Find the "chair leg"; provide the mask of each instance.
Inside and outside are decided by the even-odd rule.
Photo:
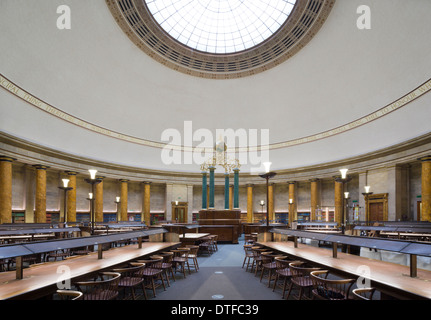
[[[273,293],[275,290],[278,279],[279,276],[278,273],[276,273],[274,282],[273,287]]]
[[[288,294],[286,298],[286,300],[288,300],[290,296],[292,290],[293,284],[291,281],[289,288]]]

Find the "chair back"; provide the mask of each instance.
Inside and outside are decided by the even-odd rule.
[[[376,289],[371,287],[369,288],[357,288],[353,289],[352,294],[353,292],[353,297],[357,300],[372,300],[375,290]]]
[[[116,272],[104,272],[99,274],[100,280],[89,281],[83,282],[79,282],[75,283],[79,291],[83,292],[83,300],[113,300],[117,298],[118,294],[118,287],[121,276],[121,274]]]
[[[130,267],[113,269],[113,272],[121,273],[121,277],[120,282],[122,286],[130,286],[136,283],[136,279],[138,278],[142,278],[142,269],[146,267],[144,263],[130,263]]]
[[[186,248],[190,249],[188,255],[197,256],[199,248],[199,246],[191,245],[187,245]]]
[[[329,272],[328,270],[320,270],[318,271],[314,271],[310,273],[312,280],[313,284],[313,288],[312,292],[314,296],[320,299],[325,300],[345,300],[349,299],[350,290],[356,279],[327,279]]]
[[[57,290],[57,293],[60,298],[60,300],[82,300],[83,294],[82,292],[74,290]]]
[[[319,268],[309,267],[304,267],[304,263],[302,262],[293,262],[289,264],[292,276],[292,280],[296,283],[301,286],[307,286],[311,285],[310,274],[311,272],[320,270]]]

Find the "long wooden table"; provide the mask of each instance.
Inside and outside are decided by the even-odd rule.
[[[180,240],[183,245],[193,245],[200,240],[210,235],[210,233],[186,233],[184,234],[180,234],[179,237]]]
[[[417,272],[417,277],[410,277],[409,272],[409,267],[393,263],[362,257],[341,252],[334,258],[331,250],[298,243],[296,248],[293,242],[289,241],[285,242],[259,242],[258,244],[274,250],[276,250],[303,261],[309,262],[322,268],[344,277],[354,278],[365,277],[363,271],[365,266],[369,268],[370,272],[367,278],[371,281],[371,285],[381,292],[384,296],[388,296],[400,299],[431,299],[431,271],[420,269]]]
[[[180,242],[146,242],[142,244],[142,248],[138,248],[138,244],[115,248],[105,251],[102,259],[98,259],[98,253],[94,252],[84,256],[75,256],[70,259],[66,259],[62,261],[50,262],[29,267],[25,271],[23,279],[18,280],[14,271],[0,273],[0,300],[11,299],[25,300],[41,298],[53,293],[57,290],[57,284],[64,279],[64,270],[67,270],[69,279],[74,280],[86,278],[92,274],[102,271],[108,270],[123,263],[137,259],[147,255],[179,246]]]

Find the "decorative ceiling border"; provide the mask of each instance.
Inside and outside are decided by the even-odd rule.
[[[238,148],[234,150],[227,150],[230,152],[245,152],[280,149],[307,143],[331,137],[369,123],[378,119],[405,106],[411,102],[417,99],[431,90],[431,78],[413,90],[409,92],[397,100],[369,114],[358,119],[338,127],[312,135],[284,142],[276,143],[265,146]],[[31,105],[56,117],[69,123],[102,135],[149,147],[160,148],[167,147],[167,143],[156,142],[116,132],[91,123],[73,116],[47,103],[24,90],[0,74],[0,87]],[[196,149],[192,147],[173,145],[168,145],[172,149],[187,152],[192,152]]]
[[[177,41],[165,32],[154,19],[146,5],[144,0],[105,0],[108,7],[115,20],[123,31],[134,44],[152,58],[171,69],[193,76],[212,79],[229,79],[249,76],[267,70],[276,66],[290,58],[310,42],[320,29],[329,15],[336,0],[298,0],[286,21],[275,34],[261,44],[246,50],[231,54],[213,54],[191,49]]]

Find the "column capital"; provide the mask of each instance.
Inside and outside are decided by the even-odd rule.
[[[150,181],[143,181],[142,183],[145,185],[149,185],[153,183]]]
[[[127,182],[130,180],[126,179],[119,179],[120,182]]]
[[[321,180],[320,178],[313,178],[308,180],[311,182],[317,182]]]
[[[295,184],[298,182],[296,181],[287,181],[287,184]]]
[[[51,167],[43,165],[37,164],[32,166],[35,168],[41,170],[45,170]]]
[[[16,160],[17,159],[7,156],[5,156],[1,155],[0,157],[0,161],[3,162],[3,161],[8,162],[12,162]]]
[[[429,156],[424,156],[417,159],[418,160],[422,162],[424,162],[431,161],[431,155],[427,155]]]
[[[64,171],[65,173],[71,176],[76,176],[78,173],[74,171]]]
[[[246,183],[246,187],[252,187],[255,185],[253,184],[248,183],[247,185]]]

